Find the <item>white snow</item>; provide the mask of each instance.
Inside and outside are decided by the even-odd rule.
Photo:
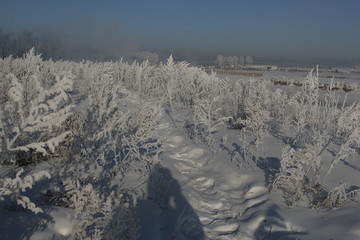
[[[239,227],[239,225],[235,223],[231,224],[227,224],[217,227],[216,226],[213,230],[217,232],[224,233],[231,233],[237,231]]]

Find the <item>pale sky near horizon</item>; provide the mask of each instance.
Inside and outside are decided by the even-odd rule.
[[[124,51],[148,50],[168,54],[173,53],[185,56],[195,57],[220,54],[225,55],[252,55],[259,59],[278,61],[290,61],[309,62],[324,61],[341,63],[349,62],[358,64],[360,59],[360,1],[354,0],[296,0],[225,0],[221,1],[209,0],[146,0],[125,0],[121,1],[113,0],[64,0],[60,1],[42,0],[2,0],[0,6],[0,27],[5,30],[15,32],[26,28],[32,30],[53,32],[62,37],[64,43],[68,45],[118,47]]]

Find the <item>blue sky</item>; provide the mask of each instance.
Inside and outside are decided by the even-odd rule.
[[[115,47],[121,45],[120,49],[158,51],[166,54],[173,53],[191,57],[222,54],[227,55],[252,55],[259,59],[279,61],[317,62],[358,62],[360,58],[360,0],[272,0],[222,0],[152,0],[126,0],[120,1],[112,0],[56,0],[2,0],[0,11],[0,27],[10,31],[18,31],[25,28],[51,31],[60,34],[64,40],[65,44],[74,45],[108,46]]]

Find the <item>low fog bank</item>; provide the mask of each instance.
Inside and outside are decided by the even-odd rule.
[[[41,54],[43,59],[80,61],[84,60],[103,61],[115,61],[121,58],[127,61],[141,61],[148,60],[153,64],[157,64],[161,59],[158,53],[149,51],[142,50],[135,41],[130,39],[111,29],[101,29],[92,32],[80,31],[57,32],[49,30],[36,30],[24,29],[16,32],[5,30],[0,27],[0,57],[3,58],[10,56],[17,57],[21,57],[32,48],[34,47],[36,52]]]
[[[185,61],[192,65],[209,67],[218,65],[217,58],[224,53],[218,52],[214,49],[208,53],[195,50],[191,51],[184,49],[164,49],[160,46],[148,49],[140,44],[133,38],[119,29],[111,24],[103,24],[92,28],[91,30],[83,28],[74,22],[74,26],[55,30],[43,29],[24,29],[16,32],[6,30],[0,27],[0,57],[4,58],[10,55],[14,57],[21,57],[33,47],[37,53],[41,53],[43,59],[80,61],[84,60],[101,61],[115,61],[121,59],[131,62],[135,60],[140,61],[149,60],[151,64],[156,64],[165,61],[171,54],[176,61]],[[272,58],[268,56],[252,56],[251,64],[260,65],[275,65],[279,67],[313,67],[317,65],[321,67],[350,67],[360,65],[360,61],[356,61],[351,59],[344,60],[332,59],[322,59],[320,55],[318,59],[282,59]],[[238,48],[233,54],[239,53],[238,59],[244,55]]]

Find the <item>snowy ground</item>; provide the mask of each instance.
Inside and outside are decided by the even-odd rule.
[[[128,173],[125,186],[135,188],[144,195],[137,202],[137,212],[141,229],[139,239],[284,239],[344,239],[351,240],[360,239],[360,206],[354,204],[331,210],[321,209],[313,209],[301,205],[289,207],[285,204],[280,191],[270,191],[268,185],[279,171],[279,158],[283,140],[270,135],[265,138],[264,147],[260,150],[257,163],[248,163],[241,154],[237,130],[219,127],[213,137],[214,141],[210,146],[190,138],[184,127],[185,121],[184,112],[170,113],[162,108],[159,126],[156,132],[162,143],[157,172],[147,178],[140,178],[135,174]],[[10,211],[6,209],[0,209],[1,222],[0,239],[68,239],[73,227],[70,217],[73,213],[69,208],[42,205],[44,212],[36,215],[28,211]],[[347,160],[339,163],[326,182],[330,185],[336,185],[341,181],[353,183],[358,187],[360,183],[360,162],[357,154]],[[134,93],[124,89],[125,97],[119,105],[119,109],[138,108],[143,105],[154,106],[158,104],[158,99],[142,99]],[[43,169],[51,169],[51,163],[45,163],[36,166],[36,170]],[[355,90],[351,93],[351,99],[359,98],[359,90]],[[279,86],[289,92],[295,86]],[[266,79],[280,76],[278,71],[275,76],[266,75]],[[41,184],[38,189],[47,189]],[[269,81],[269,88],[275,88]],[[46,181],[42,184],[51,184],[51,181]],[[31,166],[27,171],[35,171]],[[82,99],[80,95],[73,98]]]

